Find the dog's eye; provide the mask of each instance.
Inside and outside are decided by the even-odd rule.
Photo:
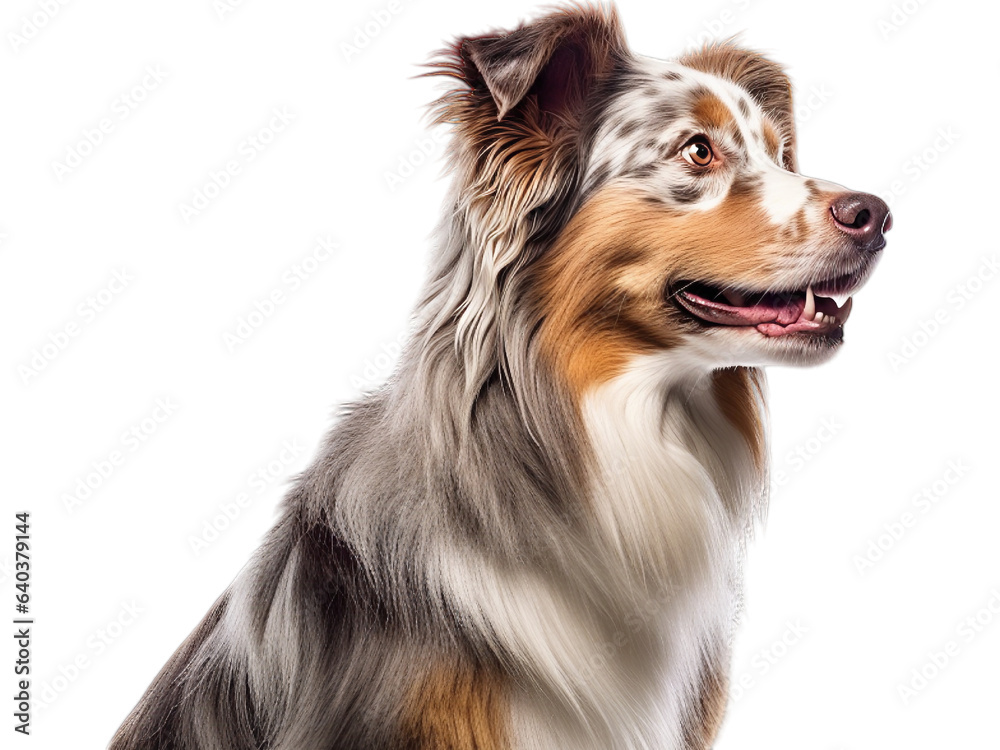
[[[714,159],[714,153],[707,141],[700,137],[693,140],[683,147],[681,153],[685,160],[692,165],[700,167],[705,167],[712,163]]]

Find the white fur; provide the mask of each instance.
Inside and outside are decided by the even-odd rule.
[[[800,175],[780,168],[759,158],[761,165],[760,175],[763,182],[761,202],[771,222],[776,225],[786,225],[809,201],[810,195],[807,185],[807,180]]]
[[[711,396],[709,364],[689,349],[637,357],[624,373],[587,394],[581,408],[596,462],[592,469],[592,537],[582,542],[593,551],[588,570],[569,571],[570,583],[546,572],[499,571],[469,550],[441,549],[436,581],[458,611],[485,632],[492,632],[530,675],[529,684],[512,697],[513,747],[523,750],[683,750],[683,720],[696,696],[704,649],[719,649],[725,659],[740,594],[742,548],[763,492],[747,446],[734,433]],[[601,599],[587,601],[578,593],[594,589],[594,579],[600,580]]]
[[[657,705],[646,708],[658,722],[649,726],[656,734],[637,738],[622,747],[682,748],[682,715],[694,696],[689,691],[698,681],[702,649],[706,643],[727,642],[738,595],[739,551],[750,521],[753,503],[732,493],[750,489],[751,462],[748,447],[733,438],[707,387],[711,372],[701,360],[682,350],[638,357],[623,374],[592,392],[584,403],[584,419],[600,465],[595,480],[595,503],[607,542],[618,540],[609,551],[619,554],[637,592],[664,586],[673,594],[665,604],[658,623],[663,667]],[[722,464],[705,460],[716,450],[724,457]],[[719,470],[735,476],[718,477]]]

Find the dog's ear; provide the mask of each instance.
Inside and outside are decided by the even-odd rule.
[[[719,76],[735,83],[748,92],[774,122],[783,141],[782,158],[783,166],[790,171],[797,171],[796,140],[791,84],[782,67],[759,53],[738,47],[731,40],[722,43],[708,46],[686,55],[679,61],[689,67]]]
[[[611,8],[578,6],[558,11],[509,32],[463,39],[458,42],[459,53],[466,62],[466,81],[474,89],[485,89],[495,106],[497,119],[502,120],[511,115],[526,98],[535,98],[539,112],[564,121],[577,118],[582,111],[595,81],[612,67],[616,58],[624,55],[625,41],[616,12]]]

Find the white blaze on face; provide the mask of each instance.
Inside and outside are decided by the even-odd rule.
[[[788,223],[803,207],[809,199],[810,193],[806,185],[807,178],[772,165],[768,165],[761,170],[762,184],[761,203],[773,224],[780,225]]]

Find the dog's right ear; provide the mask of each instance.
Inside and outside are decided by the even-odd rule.
[[[461,76],[473,92],[481,95],[483,105],[492,106],[497,121],[513,116],[531,99],[546,119],[564,122],[577,120],[585,107],[594,84],[625,54],[625,39],[614,8],[576,6],[556,12],[508,32],[461,39],[455,45],[462,64]]]

